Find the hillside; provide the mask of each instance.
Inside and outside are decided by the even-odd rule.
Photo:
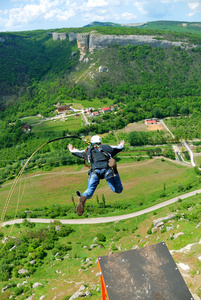
[[[184,32],[193,34],[193,33],[197,34],[201,34],[201,22],[187,22],[169,21],[157,21],[153,22],[148,22],[142,25],[141,28],[146,27],[144,28],[158,30],[162,30],[174,32]]]
[[[84,293],[90,295],[92,300],[101,299],[100,282],[96,261],[97,256],[129,250],[165,241],[195,300],[201,299],[200,272],[201,263],[200,250],[201,195],[198,194],[188,199],[179,200],[175,203],[156,211],[128,220],[98,225],[63,225],[58,222],[44,225],[29,222],[26,218],[76,219],[75,207],[77,202],[74,198],[76,190],[85,190],[87,182],[87,170],[81,160],[71,155],[67,149],[69,143],[80,150],[87,146],[83,140],[72,138],[71,135],[88,139],[94,134],[100,134],[104,143],[116,146],[123,138],[125,142],[124,151],[116,156],[124,190],[122,194],[113,194],[105,180],[101,181],[93,198],[87,202],[84,216],[78,220],[100,217],[121,215],[136,212],[189,192],[198,190],[201,186],[200,169],[201,134],[200,129],[201,107],[201,37],[199,30],[200,23],[183,25],[179,22],[150,22],[137,27],[95,23],[85,28],[69,28],[10,33],[0,33],[0,185],[0,209],[2,213],[1,221],[5,221],[20,218],[24,219],[23,224],[1,227],[0,236],[4,243],[0,243],[0,299],[7,299],[11,297],[24,300],[53,299],[68,300],[84,284]],[[182,139],[190,139],[197,163],[196,167],[192,168],[189,155],[182,143]],[[155,128],[146,126],[144,120],[149,118],[160,119],[167,118],[166,122],[173,132],[173,136],[166,130],[160,120]],[[178,147],[187,162],[175,161],[175,152],[172,146]],[[171,215],[171,220],[165,220],[155,228],[153,220]],[[66,138],[50,143],[46,142],[61,137]],[[58,112],[63,106],[68,107],[66,111]],[[95,47],[89,47],[91,39]],[[103,108],[110,109],[107,114]]]
[[[136,108],[148,111],[156,106],[164,110],[170,105],[175,105],[178,101],[182,103],[187,96],[200,97],[200,47],[195,48],[191,45],[201,45],[201,40],[198,35],[188,35],[141,29],[112,27],[98,27],[97,33],[103,35],[120,35],[127,35],[131,34],[149,36],[157,33],[156,40],[160,41],[183,42],[192,46],[187,50],[180,47],[174,47],[167,49],[156,48],[149,45],[119,46],[112,44],[108,48],[89,54],[85,52],[86,60],[78,61],[80,48],[75,41],[61,40],[53,41],[52,32],[46,31],[27,32],[14,34],[0,34],[5,41],[0,42],[1,52],[1,86],[0,105],[3,110],[10,107],[9,114],[10,118],[15,118],[12,112],[12,104],[17,103],[18,109],[22,116],[33,115],[37,113],[48,114],[53,108],[56,101],[70,101],[74,99],[80,100],[106,97],[115,101],[127,103],[129,97]],[[68,34],[73,31],[78,32],[85,32],[88,28],[74,30],[70,29],[62,30]],[[99,66],[106,66],[110,72],[99,72]],[[161,99],[167,101],[167,97],[171,99],[165,106],[160,103]],[[151,106],[145,103],[147,99],[151,102]],[[43,103],[41,103],[41,97],[43,97]],[[163,111],[165,116],[167,112]]]
[[[128,27],[143,28],[157,30],[161,30],[174,32],[187,33],[192,33],[201,34],[201,29],[200,31],[201,26],[201,22],[190,22],[170,21],[161,21],[145,22],[139,23],[121,24],[110,22],[99,22],[95,21],[85,26],[86,27],[95,27],[93,26],[100,27]]]
[[[191,138],[201,138],[201,134],[198,128],[201,110],[201,51],[199,46],[201,38],[197,35],[178,33],[169,33],[144,29],[109,27],[94,27],[95,33],[97,37],[118,35],[120,31],[124,39],[128,35],[151,37],[155,32],[158,41],[179,42],[184,42],[191,46],[187,48],[182,46],[167,48],[144,45],[123,45],[111,44],[107,47],[80,55],[81,49],[75,34],[81,34],[86,38],[93,28],[70,28],[54,31],[39,31],[1,34],[1,68],[0,123],[0,156],[5,159],[0,159],[0,166],[7,169],[0,169],[0,179],[3,183],[6,178],[12,178],[20,168],[21,161],[32,155],[32,151],[48,140],[69,134],[88,135],[95,133],[101,134],[123,128],[130,123],[139,121],[149,118],[177,117],[181,115],[184,119],[182,126],[186,125],[185,116],[190,114],[188,125],[185,129],[180,129],[176,134],[176,141],[187,136]],[[90,125],[85,125],[80,117],[69,126],[70,119],[64,123],[44,126],[42,131],[39,124],[57,115],[56,108],[57,103],[64,104],[70,104],[75,107],[100,109],[105,106],[117,105],[118,109],[111,114],[102,115],[90,119]],[[58,145],[45,147],[43,151],[48,157],[48,166],[58,148],[65,162],[74,163],[65,153],[67,140]],[[28,121],[34,129],[28,134],[23,133],[22,128]],[[44,164],[44,157],[40,154],[33,166]],[[164,137],[160,136],[156,140],[164,141]],[[33,115],[33,119],[25,119]],[[165,138],[166,143],[171,142]],[[12,166],[7,166],[8,162]],[[124,136],[129,141],[128,137]]]
[[[8,226],[3,229],[3,233],[7,235],[12,233],[12,237],[16,237],[18,242],[16,250],[13,247],[15,243],[12,238],[6,245],[1,255],[9,251],[9,254],[4,262],[4,266],[0,265],[3,272],[1,272],[1,279],[5,281],[0,283],[1,291],[1,299],[7,299],[11,295],[17,296],[20,299],[26,299],[32,296],[32,299],[41,299],[45,298],[51,300],[55,298],[64,300],[68,299],[84,285],[82,293],[86,295],[90,295],[89,300],[101,299],[100,278],[98,275],[98,266],[96,260],[98,256],[106,255],[147,246],[165,241],[165,242],[177,265],[195,300],[199,300],[201,296],[200,289],[200,222],[194,217],[200,213],[200,195],[188,200],[183,200],[175,204],[148,214],[130,220],[98,225],[81,225],[65,226],[58,223],[53,223],[49,226],[40,224],[34,224],[26,221],[22,224],[16,224],[12,229]],[[154,228],[154,224],[159,223],[160,218],[167,217],[162,223]],[[8,263],[13,261],[14,258],[16,267],[12,265],[12,270],[8,267]],[[12,274],[11,280],[6,281],[7,276],[11,276],[11,270]],[[27,270],[24,274],[19,270]]]

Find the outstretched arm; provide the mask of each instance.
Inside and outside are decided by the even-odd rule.
[[[123,140],[116,146],[111,146],[112,150],[111,155],[112,153],[112,157],[116,155],[118,152],[122,151],[122,150],[124,147],[125,141]]]
[[[68,147],[69,151],[74,155],[80,158],[82,158],[83,154],[84,154],[85,150],[79,150],[72,146],[72,144],[69,144]]]
[[[117,146],[122,146],[123,149],[125,142],[124,140],[121,140],[120,144]]]
[[[123,140],[121,140],[119,144],[116,146],[110,146],[114,149],[121,149],[121,151],[124,147],[125,141]]]
[[[73,144],[69,144],[68,147],[69,151],[72,152],[74,150],[72,149],[76,149],[71,145]]]

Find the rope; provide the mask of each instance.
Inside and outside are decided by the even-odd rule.
[[[38,151],[44,146],[48,143],[46,142],[35,151],[32,154],[28,159],[24,165],[21,169],[14,181],[9,192],[6,202],[4,206],[1,218],[0,225],[0,231],[2,227],[2,226],[7,210],[9,204],[13,193],[19,180],[21,177],[30,160],[36,153]],[[17,209],[19,205],[20,199],[20,197],[18,197],[17,203],[17,207],[15,213],[15,218],[17,214]]]
[[[46,142],[33,152],[31,156],[29,157],[24,165],[19,172],[14,181],[9,192],[6,202],[3,209],[1,218],[0,223],[0,232],[4,221],[7,210],[12,196],[17,184],[21,178],[22,175],[29,162],[32,158],[41,148],[50,143],[55,141],[64,139],[69,138],[75,138],[79,139],[88,144],[89,142],[77,136],[64,136],[66,137],[62,137],[51,140],[47,142]],[[25,188],[25,184],[23,190],[21,197],[20,196],[21,185],[19,188],[19,190],[17,202],[14,219],[16,219],[19,204],[23,196]],[[11,230],[13,226],[14,225],[12,225]]]

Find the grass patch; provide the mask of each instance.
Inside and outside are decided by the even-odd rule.
[[[44,121],[38,125],[33,127],[33,131],[35,132],[48,131],[54,131],[69,130],[77,130],[81,128],[81,124],[84,124],[81,116],[77,117],[73,116],[69,116],[64,122],[62,119],[59,119],[55,121],[54,120]]]
[[[193,169],[175,165],[170,162],[158,160],[148,160],[137,162],[118,163],[118,169],[120,174],[124,189],[122,194],[116,194],[111,191],[105,180],[101,180],[93,197],[86,202],[86,209],[84,217],[115,215],[128,213],[140,210],[164,201],[189,191],[191,189],[195,189],[200,187],[200,183]],[[62,167],[53,169],[47,173],[43,172],[32,173],[30,177],[22,177],[22,180],[18,184],[11,198],[7,211],[8,215],[15,211],[18,199],[20,202],[18,211],[32,210],[57,205],[63,206],[67,205],[70,207],[68,213],[63,216],[63,218],[77,218],[72,200],[73,195],[76,204],[78,200],[75,194],[76,190],[85,191],[87,184],[88,177],[86,168],[81,166],[72,166],[70,167]],[[2,211],[12,185],[12,181],[2,186],[0,193],[1,200],[0,205],[0,210]],[[101,195],[105,196],[105,209],[101,202]],[[97,195],[99,198],[99,205],[97,202]],[[164,194],[164,185],[165,187],[165,197]]]
[[[110,106],[113,105],[113,100],[106,98],[99,99],[95,98],[90,101],[86,100],[82,100],[80,104],[82,107],[83,108],[88,108],[92,107],[96,110],[97,109],[102,108],[106,106]],[[75,101],[78,102],[78,100]],[[80,109],[80,107],[77,108]],[[73,106],[74,108],[74,103]]]

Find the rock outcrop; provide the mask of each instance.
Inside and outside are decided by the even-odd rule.
[[[53,32],[52,34],[53,40],[63,40],[67,38],[71,41],[77,40],[77,44],[80,51],[82,57],[88,52],[92,52],[98,50],[108,47],[109,45],[116,44],[120,46],[135,45],[149,45],[156,48],[160,47],[164,48],[169,49],[173,47],[180,47],[188,49],[188,48],[197,47],[196,45],[190,45],[187,43],[182,41],[180,42],[176,42],[164,40],[163,37],[158,38],[157,36],[145,35],[108,35],[98,34],[93,32],[85,33],[76,33],[72,32],[68,34],[62,33]]]
[[[110,45],[115,44],[122,46],[133,45],[149,45],[153,47],[171,48],[175,46],[176,47],[181,47],[186,49],[198,46],[194,45],[190,45],[186,42],[182,41],[178,42],[170,41],[163,39],[163,37],[158,38],[157,36],[143,35],[103,35],[96,33],[92,32],[88,33],[74,33],[72,32],[68,34],[64,33],[59,33],[55,32],[51,34],[53,35],[53,40],[64,40],[68,35],[69,41],[74,41],[76,38],[78,47],[82,56],[84,56],[87,52],[91,52],[105,48]]]
[[[61,41],[66,39],[67,37],[66,33],[61,33],[53,32],[52,35],[54,41],[59,40]]]
[[[181,46],[182,42],[174,42],[163,40],[157,40],[154,36],[138,35],[120,35],[122,36],[116,35],[104,35],[90,34],[89,43],[89,52],[107,47],[109,45],[113,44],[117,44],[121,46],[125,46],[129,44],[132,45],[143,45],[147,44],[152,46],[155,47],[172,48],[173,44],[175,46]]]
[[[154,36],[142,35],[103,35],[92,33],[82,33],[76,35],[78,47],[82,55],[86,54],[87,52],[91,52],[105,48],[110,45],[115,44],[122,46],[133,45],[145,45],[145,44],[158,48],[156,47],[168,48],[177,47],[189,48],[189,44],[182,42],[176,42],[160,39]]]

